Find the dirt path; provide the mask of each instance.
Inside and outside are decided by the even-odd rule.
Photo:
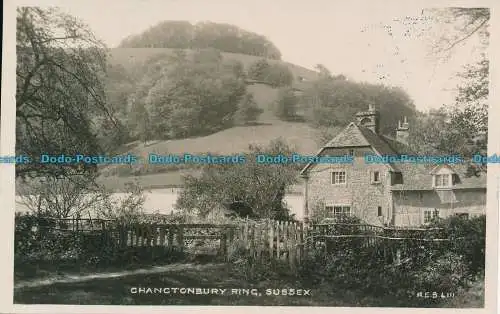
[[[186,270],[195,270],[202,271],[218,267],[224,264],[218,264],[212,263],[210,264],[171,264],[163,266],[157,266],[149,268],[117,272],[83,275],[65,275],[56,278],[40,279],[22,281],[15,284],[14,288],[16,289],[38,287],[59,283],[72,283],[90,281],[90,280],[99,279],[118,278],[127,276],[145,274],[150,274],[166,272],[174,272]]]

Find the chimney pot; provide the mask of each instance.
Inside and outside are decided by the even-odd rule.
[[[407,144],[408,142],[409,132],[409,128],[408,121],[406,116],[404,116],[403,121],[405,122],[401,123],[401,120],[398,120],[398,127],[396,130],[396,140],[401,143]]]
[[[357,125],[363,126],[369,129],[373,132],[377,134],[379,133],[380,118],[380,114],[379,113],[373,104],[369,104],[368,107],[369,107],[368,111],[364,111],[356,113]]]

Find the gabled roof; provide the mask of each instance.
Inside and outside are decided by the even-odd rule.
[[[322,147],[316,154],[318,157],[326,148],[365,147],[371,147],[378,155],[394,155],[398,154],[384,138],[374,133],[369,129],[365,127],[356,125],[353,121],[347,127],[334,138]],[[301,172],[303,176],[314,163],[310,163],[305,166]],[[388,164],[389,168],[394,171],[398,171],[398,167],[394,164]]]
[[[442,165],[430,164],[399,163],[397,164],[385,164],[394,172],[400,172],[403,176],[403,184],[396,184],[392,186],[392,190],[434,190],[432,183],[432,178],[433,170],[437,170],[444,166],[450,168],[458,176],[459,181],[454,184],[453,189],[459,189],[486,188],[486,177],[484,173],[479,175],[470,175],[467,164]],[[420,154],[411,150],[410,147],[390,137],[377,134],[365,127],[350,123],[347,127],[318,151],[315,156],[321,155],[327,148],[342,148],[371,147],[378,155],[401,155],[403,154],[416,155]],[[301,172],[301,175],[305,175],[314,163],[308,163]]]
[[[447,164],[439,164],[432,168],[430,172],[428,173],[433,175],[439,172],[439,170],[443,169],[444,168],[448,169],[452,172],[455,173],[454,168]]]
[[[396,184],[392,186],[392,190],[398,191],[409,190],[434,190],[431,172],[436,166],[431,164],[406,164],[408,163],[398,165],[403,173],[403,184]],[[476,188],[481,189],[485,189],[487,185],[486,179],[486,175],[482,174],[477,175],[472,175],[468,173],[468,164],[454,164],[452,165],[448,165],[458,177],[459,181],[454,183],[453,188],[454,190],[459,189],[472,189]]]
[[[326,144],[325,143],[324,148],[330,148],[351,147],[361,147],[370,146],[369,142],[364,135],[359,126],[352,122],[341,132],[334,138]]]

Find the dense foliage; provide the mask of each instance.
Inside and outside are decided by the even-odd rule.
[[[251,64],[248,70],[248,78],[257,81],[266,83],[274,87],[288,86],[292,84],[294,79],[292,74],[290,70],[286,65],[278,63],[271,63],[264,59],[260,59]]]
[[[275,116],[282,120],[292,120],[297,117],[298,103],[299,99],[291,88],[284,88],[280,89],[276,100],[273,105],[274,105],[274,112]]]
[[[452,7],[441,9],[432,9],[433,15],[445,24],[449,24],[453,26],[450,31],[439,34],[438,40],[434,47],[434,51],[438,57],[448,58],[470,40],[479,39],[474,49],[478,53],[476,57],[479,61],[467,65],[456,75],[459,80],[456,97],[454,104],[447,104],[438,110],[427,115],[421,116],[416,122],[410,133],[411,144],[415,150],[425,152],[441,151],[447,153],[460,154],[466,158],[470,158],[475,153],[487,154],[488,123],[489,61],[486,52],[489,42],[489,32],[490,8],[460,8]],[[477,173],[477,170],[486,170],[486,165],[476,167],[471,165],[471,173]]]
[[[288,155],[294,151],[282,140],[274,140],[268,147],[249,146],[250,152],[245,154],[246,162],[233,164],[210,164],[205,166],[200,176],[186,176],[184,187],[176,204],[178,208],[187,212],[197,211],[200,215],[205,216],[219,208],[225,208],[231,213],[242,217],[246,216],[260,218],[289,219],[289,211],[284,205],[283,201],[287,187],[295,183],[297,170],[289,165],[281,164],[258,163],[256,159],[258,154],[275,155],[279,154]]]
[[[63,176],[78,170],[93,171],[93,166],[82,169],[40,163],[36,160],[42,153],[59,154],[97,154],[103,151],[103,147],[98,138],[98,131],[106,130],[110,134],[114,129],[115,122],[105,101],[103,78],[105,67],[105,46],[96,39],[87,27],[74,18],[54,8],[46,9],[34,7],[19,7],[17,11],[16,54],[17,58],[16,79],[16,155],[30,155],[35,159],[33,163],[16,165],[16,176],[22,176],[26,174]],[[107,128],[101,129],[104,124]]]
[[[353,118],[357,112],[367,110],[369,104],[374,104],[380,112],[381,118],[382,116],[380,130],[382,134],[394,135],[395,128],[400,120],[405,116],[411,121],[416,112],[414,105],[406,92],[399,88],[385,86],[372,84],[355,82],[332,76],[323,67],[323,74],[318,80],[311,82],[311,85],[304,91],[301,102],[305,108],[307,121],[317,127],[333,127],[344,126],[353,120]]]
[[[410,257],[403,260],[400,265],[392,264],[387,259],[387,254],[392,255],[398,246],[398,242],[380,242],[372,248],[362,248],[356,245],[357,239],[338,239],[335,244],[330,246],[330,250],[320,247],[309,255],[300,272],[305,281],[314,286],[327,287],[335,287],[336,294],[348,291],[352,293],[381,299],[379,303],[371,306],[420,306],[423,302],[435,304],[443,301],[439,298],[435,299],[420,299],[415,295],[419,292],[432,291],[450,293],[456,293],[462,289],[467,288],[469,283],[484,274],[485,228],[485,215],[469,220],[457,217],[453,217],[436,222],[433,227],[444,227],[444,233],[439,237],[448,237],[453,240],[449,242],[425,242],[412,244],[412,253]]]
[[[129,99],[130,105],[129,127],[139,139],[146,140],[154,135],[155,139],[183,138],[198,135],[206,135],[232,126],[238,106],[246,92],[246,86],[239,68],[239,64],[225,61],[218,50],[209,49],[199,51],[188,56],[181,52],[167,59],[156,59],[148,61],[146,73],[138,84],[136,90]]]
[[[164,21],[155,26],[151,27],[142,33],[137,35],[130,36],[122,41],[119,46],[121,48],[166,48],[189,49],[199,49],[214,48],[225,52],[245,54],[279,60],[281,57],[281,53],[276,46],[265,37],[239,28],[233,25],[209,22],[201,22],[194,25],[186,21]]]
[[[239,105],[237,112],[235,113],[234,120],[236,124],[253,124],[257,122],[259,117],[263,112],[263,108],[259,108],[254,99],[254,95],[250,93],[246,93]]]
[[[74,232],[61,230],[68,227],[63,222],[34,215],[17,215],[16,221],[14,253],[15,269],[16,273],[22,273],[28,271],[35,266],[45,266],[50,263],[61,267],[70,264],[73,270],[77,264],[80,270],[86,266],[98,267],[109,266],[117,266],[122,267],[137,264],[146,264],[156,262],[164,263],[181,259],[184,255],[178,252],[173,252],[162,247],[121,247],[117,241],[117,233],[119,229],[111,230],[91,232],[87,231]]]

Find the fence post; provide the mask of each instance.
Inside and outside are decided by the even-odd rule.
[[[251,257],[254,258],[255,249],[254,245],[255,237],[255,225],[251,224],[253,225],[248,225],[249,229],[252,230],[248,233],[249,239],[249,252]]]
[[[245,244],[245,248],[247,249],[251,248],[249,246],[249,231],[250,233],[249,227],[248,218],[245,219],[245,224],[243,230],[243,239]]]
[[[229,260],[228,259],[227,240],[228,239],[227,232],[228,231],[224,230],[221,236],[220,243],[220,253],[223,257],[223,259],[225,262]]]
[[[230,226],[228,230],[229,235],[228,244],[229,249],[228,250],[228,255],[231,254],[233,254],[234,248],[234,247],[233,243],[235,242],[236,234],[235,226]]]
[[[298,229],[299,235],[299,251],[298,260],[301,264],[304,257],[305,252],[304,251],[304,226],[302,222],[299,222],[299,226],[298,224],[299,230]]]
[[[179,225],[178,231],[178,235],[177,239],[178,241],[178,245],[181,252],[184,251],[184,227],[181,225]]]
[[[262,226],[260,225],[256,225],[256,229],[257,229],[255,233],[256,241],[256,253],[257,259],[260,263],[262,256],[262,232],[263,234]]]
[[[270,220],[269,223],[269,230],[268,234],[269,242],[269,255],[271,259],[274,257],[274,225],[272,220]]]
[[[171,225],[168,229],[168,246],[171,251],[173,249],[174,237],[174,230],[175,230]]]
[[[288,222],[289,238],[289,252],[288,254],[290,267],[291,267],[294,272],[296,269],[296,252],[297,248],[296,233],[296,226],[294,222]]]
[[[290,226],[288,221],[285,221],[283,224],[283,233],[284,237],[285,253],[286,254],[285,258],[289,259],[290,257],[290,239],[289,241],[290,235],[290,231],[289,226]]]
[[[280,221],[276,221],[276,246],[277,258],[279,261],[280,257],[280,253],[281,255],[280,248],[280,242],[281,238],[280,227]]]
[[[164,246],[165,242],[165,227],[163,226],[160,227],[159,236],[159,244],[160,246]]]

